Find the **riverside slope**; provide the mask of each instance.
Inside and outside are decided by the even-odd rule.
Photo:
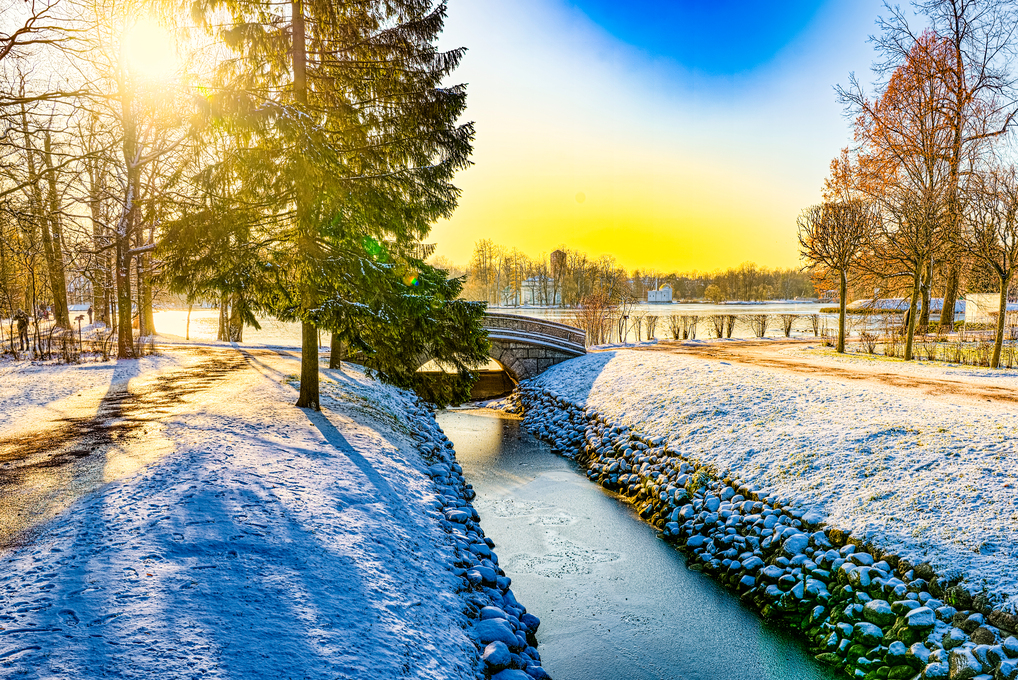
[[[661,437],[666,445],[694,461],[731,472],[765,496],[846,531],[859,540],[890,550],[914,564],[929,563],[941,577],[959,580],[974,594],[986,591],[996,606],[1015,614],[1018,603],[1018,493],[1018,415],[1004,411],[932,401],[871,386],[846,385],[826,380],[680,356],[621,350],[591,354],[554,367],[530,382],[529,388],[548,391],[647,437]]]

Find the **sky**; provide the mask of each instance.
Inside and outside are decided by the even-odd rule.
[[[625,267],[662,271],[714,270],[752,261],[767,267],[799,266],[795,219],[803,207],[816,202],[831,159],[850,141],[849,123],[833,89],[853,72],[869,83],[874,54],[868,41],[882,8],[879,0],[626,0],[451,0],[441,47],[465,46],[469,50],[454,80],[468,84],[467,119],[477,125],[472,167],[456,176],[463,195],[453,218],[438,222],[428,240],[437,243],[437,254],[466,265],[476,241],[486,237],[535,257],[564,245],[597,256],[611,253]]]

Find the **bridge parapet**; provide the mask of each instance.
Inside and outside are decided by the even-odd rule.
[[[510,314],[490,313],[484,317],[484,325],[488,330],[491,347],[490,355],[501,364],[516,382],[536,376],[554,365],[586,353],[584,331],[567,325],[536,318]]]

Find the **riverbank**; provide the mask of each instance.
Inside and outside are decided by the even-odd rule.
[[[5,494],[38,467],[50,476],[23,491],[35,494],[66,483],[65,495],[74,496],[79,473],[115,479],[83,492],[50,520],[35,526],[0,557],[0,674],[30,677],[349,677],[476,678],[492,672],[504,679],[543,678],[534,636],[539,622],[518,603],[468,500],[473,496],[431,411],[410,394],[374,382],[355,366],[322,373],[322,414],[293,408],[300,355],[262,350],[181,348],[135,362],[50,367],[27,364],[3,366],[2,399],[18,404],[18,414],[2,421]],[[70,422],[96,436],[112,428],[110,438],[78,456],[37,450],[28,465],[11,452],[65,430]],[[137,465],[126,473],[113,470],[127,456]],[[117,395],[118,411],[110,412],[109,395]],[[71,436],[59,444],[78,451]],[[51,394],[45,381],[58,379]]]
[[[895,624],[885,620],[880,636],[860,642],[850,626],[831,640],[840,665],[866,673],[897,669],[895,677],[910,677],[928,666],[927,678],[947,669],[953,646],[958,657],[982,644],[1000,643],[1014,631],[1018,558],[1011,542],[1015,531],[1013,437],[1018,416],[988,408],[938,403],[879,389],[671,355],[624,351],[596,353],[555,367],[523,387],[530,426],[565,452],[581,456],[593,479],[635,499],[644,515],[714,572],[741,585],[768,615],[790,617],[814,638],[823,631],[827,642],[839,623],[872,623],[861,611],[869,600],[886,602],[888,615],[906,617],[904,599],[934,600],[927,629],[890,634]],[[864,591],[879,580],[873,591],[851,594],[850,565],[887,570],[867,576]],[[775,534],[775,524],[805,538],[794,554],[781,556],[786,539],[763,541]],[[906,664],[903,649],[890,646],[902,637],[925,646]],[[800,609],[825,594],[839,609],[814,612],[819,603]],[[796,580],[805,590],[810,578],[816,582],[789,609]],[[764,569],[777,566],[774,581],[758,580]],[[832,549],[825,562],[805,559]],[[865,548],[866,557],[850,558],[851,551]],[[871,644],[868,648],[849,650],[853,644]],[[985,663],[979,672],[1001,666]],[[889,653],[901,662],[885,662]]]

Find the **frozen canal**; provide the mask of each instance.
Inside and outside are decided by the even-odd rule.
[[[802,645],[777,626],[770,626],[739,604],[738,599],[704,575],[686,570],[684,556],[657,537],[655,529],[640,521],[632,509],[587,480],[572,463],[551,453],[546,445],[527,434],[517,420],[486,410],[452,410],[440,412],[437,420],[453,443],[466,477],[478,494],[474,502],[487,535],[494,539],[501,566],[513,580],[513,590],[542,621],[538,636],[544,668],[557,680],[642,679],[715,680],[719,678],[808,680],[837,677],[815,661]]]

